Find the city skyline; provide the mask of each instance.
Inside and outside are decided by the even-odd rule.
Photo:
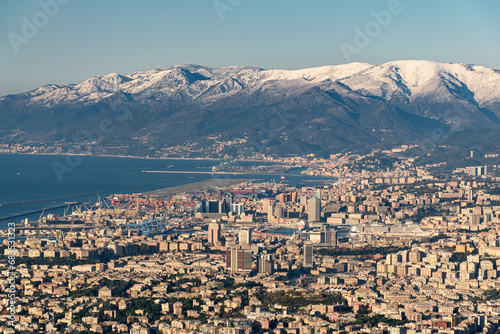
[[[500,26],[500,2],[463,0],[331,0],[305,1],[221,0],[148,1],[48,0],[24,1],[6,0],[0,3],[0,146],[0,333],[272,334],[500,334]]]

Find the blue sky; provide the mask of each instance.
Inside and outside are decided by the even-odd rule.
[[[156,1],[58,0],[25,1],[13,0],[1,0],[0,8],[0,95],[23,92],[47,83],[62,84],[79,82],[89,77],[114,72],[127,74],[143,69],[189,63],[216,66],[246,65],[267,68],[293,69],[326,65],[335,65],[355,61],[377,64],[399,59],[423,59],[447,62],[466,62],[500,69],[500,1],[420,0],[380,0],[312,0],[160,0]],[[373,14],[382,11],[390,13],[389,20],[377,22]],[[56,10],[53,5],[44,12],[42,3],[65,2]],[[367,27],[371,36],[355,39],[358,31],[366,32]],[[34,32],[22,27],[33,24],[38,31]],[[398,9],[391,13],[388,8]],[[351,51],[346,53],[341,46]]]

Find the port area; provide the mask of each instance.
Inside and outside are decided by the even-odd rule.
[[[171,187],[148,192],[132,194],[116,194],[96,203],[86,203],[78,202],[70,203],[63,216],[57,216],[53,214],[43,215],[44,210],[37,221],[29,221],[25,219],[20,223],[15,224],[15,228],[20,237],[44,237],[61,238],[64,234],[97,233],[104,231],[121,235],[125,230],[132,235],[151,234],[161,233],[174,227],[178,231],[191,228],[194,218],[186,216],[181,212],[175,212],[175,206],[171,202],[173,195],[211,192],[257,180],[252,179],[245,179],[213,178],[209,180]],[[8,235],[8,229],[0,230],[0,239]],[[186,205],[193,204],[191,200],[185,199]],[[65,215],[72,207],[71,214]]]

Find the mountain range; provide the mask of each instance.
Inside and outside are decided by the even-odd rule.
[[[479,145],[486,142],[496,146],[500,139],[500,71],[470,64],[454,64],[412,60],[401,60],[378,65],[359,63],[294,70],[264,69],[252,67],[213,68],[197,65],[179,65],[166,68],[139,71],[129,75],[111,74],[93,77],[77,84],[57,85],[49,84],[28,92],[0,97],[0,131],[2,144],[30,143],[61,152],[85,146],[89,153],[124,154],[158,156],[170,155],[201,156],[222,154],[247,155],[258,153],[283,155],[316,153],[322,155],[345,151],[389,148],[400,145],[423,145],[431,139],[440,145],[456,145],[457,138],[469,138],[463,145]]]

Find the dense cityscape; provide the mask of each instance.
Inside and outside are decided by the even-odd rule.
[[[413,159],[389,159],[405,150],[396,150],[365,155],[339,155],[326,159],[285,158],[280,163],[304,165],[303,174],[330,176],[332,181],[319,186],[290,185],[284,176],[280,182],[265,182],[249,179],[234,179],[221,183],[214,179],[186,188],[180,187],[139,194],[117,194],[87,207],[75,204],[66,216],[45,215],[36,221],[24,220],[4,232],[2,268],[2,296],[17,295],[15,304],[4,303],[1,307],[2,333],[54,332],[139,333],[443,333],[495,333],[499,327],[500,265],[500,195],[498,165],[468,166],[443,175],[437,172],[434,165],[413,166]],[[12,230],[16,235],[15,250],[11,241]],[[15,273],[9,261],[15,258]]]
[[[500,38],[500,0],[448,0],[268,1],[262,0],[148,1],[2,0],[0,8],[0,334],[431,334],[500,334]]]

